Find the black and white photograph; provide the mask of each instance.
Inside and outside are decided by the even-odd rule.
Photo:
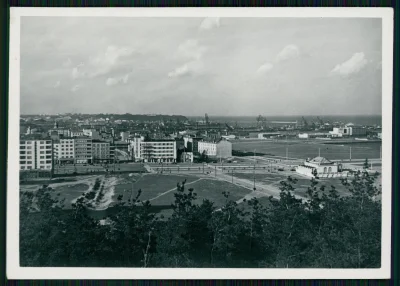
[[[384,8],[299,8],[140,9],[136,8],[107,9],[51,8],[11,8],[10,29],[10,71],[7,200],[7,276],[14,279],[236,279],[390,278],[391,229],[393,10]]]

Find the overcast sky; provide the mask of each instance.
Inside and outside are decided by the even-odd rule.
[[[78,112],[83,113],[152,113],[194,115],[210,114],[215,115],[320,115],[381,114],[381,76],[382,42],[381,19],[347,19],[233,18],[129,18],[23,17],[21,21],[21,114]]]

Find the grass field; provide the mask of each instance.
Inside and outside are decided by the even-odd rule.
[[[286,148],[288,148],[288,158],[299,158],[303,159],[308,157],[312,158],[318,156],[320,151],[320,155],[329,159],[335,160],[344,159],[348,159],[350,156],[350,146],[351,148],[351,155],[352,159],[363,159],[368,158],[372,159],[380,158],[380,144],[378,143],[349,144],[339,145],[332,144],[291,142],[286,143],[284,142],[279,142],[259,140],[260,141],[252,141],[248,142],[244,141],[238,142],[233,142],[233,150],[252,152],[254,151],[263,153],[272,156],[286,157]]]
[[[229,199],[235,201],[240,199],[252,191],[245,188],[237,186],[227,182],[223,181],[213,180],[207,179],[203,179],[192,184],[187,186],[187,189],[192,188],[197,195],[196,203],[201,203],[205,198],[213,202],[214,202],[214,206],[218,207],[218,208],[225,204],[226,200],[222,193],[224,191],[230,192]],[[170,192],[150,202],[154,205],[170,205],[174,200],[174,192]]]
[[[268,174],[270,173],[262,174],[254,174],[250,172],[246,173],[237,173],[233,176],[240,179],[246,179],[252,181],[255,176],[256,183],[264,185],[274,184],[279,187],[280,181],[284,181],[288,178],[284,175],[280,174]],[[346,195],[350,194],[342,184],[340,179],[318,179],[318,187],[325,184],[327,192],[331,187],[333,185],[339,193],[341,195]],[[298,181],[293,186],[295,189],[294,193],[299,195],[303,197],[306,196],[307,189],[310,185],[310,179],[299,176],[295,174],[290,175]]]
[[[185,180],[186,178],[188,184],[198,179],[196,177],[188,175],[169,175],[151,174],[147,174],[141,177],[139,176],[134,177],[135,183],[127,177],[127,181],[125,183],[119,184],[115,187],[115,191],[114,196],[115,199],[122,194],[125,201],[131,197],[131,191],[133,186],[132,196],[135,197],[140,188],[142,192],[140,198],[142,201],[149,200],[169,190],[176,188],[177,184]]]

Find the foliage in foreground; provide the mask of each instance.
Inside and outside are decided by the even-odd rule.
[[[194,189],[185,189],[185,181],[177,185],[171,216],[166,218],[152,212],[150,203],[140,201],[140,194],[127,204],[119,196],[115,214],[108,216],[104,224],[88,215],[88,198],[83,195],[73,205],[72,211],[62,210],[62,203],[53,198],[52,189],[44,185],[35,193],[21,193],[20,216],[20,256],[21,266],[130,267],[253,267],[288,268],[305,267],[341,268],[371,268],[380,267],[381,245],[381,203],[378,197],[380,192],[374,185],[376,177],[365,172],[358,172],[352,181],[342,180],[351,195],[341,198],[334,187],[327,188],[313,178],[310,183],[307,200],[300,200],[294,195],[296,180],[290,177],[281,183],[280,200],[269,198],[269,204],[263,203],[254,198],[239,205],[229,199],[229,193],[222,191],[226,204],[218,210],[209,199],[195,204],[197,196]]]

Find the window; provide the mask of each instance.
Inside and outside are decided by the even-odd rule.
[[[44,146],[40,146],[40,149],[44,149]]]
[[[32,146],[28,146],[25,148],[29,149],[32,149]]]
[[[25,149],[27,147],[23,146],[20,146],[20,149]]]
[[[20,154],[25,154],[25,151],[20,151]]]
[[[40,159],[44,159],[46,157],[44,156],[40,156]]]
[[[27,159],[32,159],[32,156],[27,156]]]
[[[26,159],[26,156],[20,156],[20,159]]]
[[[32,154],[32,151],[27,151],[26,154]]]
[[[20,164],[26,164],[26,161],[20,161]]]
[[[40,154],[44,154],[45,152],[44,151],[40,151]]]
[[[25,144],[27,142],[23,141],[20,141],[20,144]]]
[[[32,166],[27,166],[28,171],[29,170],[32,169]]]
[[[50,160],[46,160],[47,165],[48,164],[51,164],[53,162]]]
[[[23,166],[20,168],[23,170],[26,168]]]

